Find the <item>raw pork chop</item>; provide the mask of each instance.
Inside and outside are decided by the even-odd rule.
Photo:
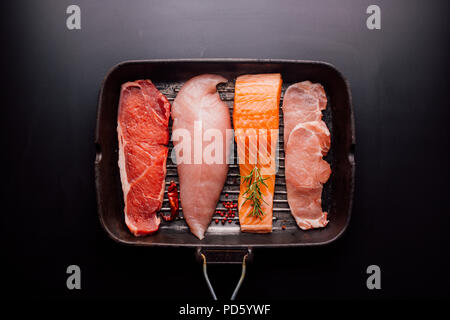
[[[226,130],[231,128],[229,108],[220,98],[216,90],[217,84],[228,81],[219,75],[204,74],[193,78],[186,82],[179,92],[173,104],[172,116],[173,122],[172,138],[177,156],[177,167],[180,183],[180,199],[184,217],[192,233],[200,239],[204,239],[204,234],[210,223],[227,176],[228,166],[226,162],[230,145],[231,139],[227,138]],[[214,161],[205,158],[209,153],[208,148],[214,141],[218,144],[215,152],[221,152],[221,156]],[[199,144],[206,132],[219,134],[217,139],[204,137],[203,145]]]
[[[125,222],[131,232],[136,236],[141,236],[153,233],[158,230],[160,222],[157,212],[161,207],[163,201],[166,170],[166,162],[168,150],[167,144],[169,139],[168,125],[170,113],[170,105],[166,97],[156,89],[150,80],[138,80],[133,82],[128,82],[122,85],[119,106],[117,127],[119,143],[119,166],[125,205]]]
[[[327,153],[331,144],[329,131],[326,125],[322,120],[322,112],[326,107],[327,101],[325,92],[321,84],[313,84],[307,80],[293,85],[288,88],[284,96],[283,106],[284,122],[285,166],[287,194],[288,202],[292,213],[299,227],[304,230],[323,227],[327,225],[327,212],[322,212],[321,199],[323,185],[329,178],[331,171],[330,165],[322,159]]]
[[[327,102],[327,98],[323,88],[319,83],[314,84],[309,81],[306,81],[298,83],[289,86],[284,95],[283,100],[283,107],[282,105],[284,120],[284,143],[286,144],[290,133],[295,126],[301,122],[316,121],[320,121],[322,118],[322,110],[326,109]]]

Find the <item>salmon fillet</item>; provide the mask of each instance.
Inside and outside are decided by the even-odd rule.
[[[280,74],[258,74],[254,75],[244,75],[236,78],[233,118],[241,178],[240,187],[240,192],[238,200],[239,217],[241,232],[268,233],[272,231],[272,215],[276,168],[275,164],[276,146],[278,142],[279,116],[279,104],[282,81]],[[266,185],[260,185],[261,195],[261,206],[262,216],[252,215],[254,207],[252,201],[246,201],[248,194],[244,194],[250,185],[244,182],[242,177],[249,175],[255,167],[258,169]]]
[[[322,110],[326,109],[327,99],[323,87],[319,84],[314,84],[308,81],[304,81],[290,86],[285,93],[283,103],[284,127],[285,163],[287,197],[291,212],[298,226],[303,230],[324,227],[328,224],[327,213],[322,211],[321,197],[324,183],[328,180],[331,173],[330,165],[323,158],[328,152],[331,144],[330,133],[325,123],[322,119]]]

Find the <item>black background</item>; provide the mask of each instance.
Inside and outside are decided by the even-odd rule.
[[[209,299],[209,294],[191,249],[139,248],[120,245],[109,239],[99,224],[96,208],[94,177],[94,135],[97,98],[102,79],[113,65],[128,59],[224,57],[248,58],[276,58],[322,60],[334,64],[351,83],[356,125],[356,183],[354,207],[349,229],[341,239],[326,247],[290,249],[257,249],[238,299],[354,299],[449,298],[449,242],[449,129],[450,109],[448,98],[449,85],[449,1],[206,1],[56,1],[1,2],[1,157],[3,164],[1,202],[1,290],[11,297],[75,299],[80,298]],[[240,272],[237,266],[210,267],[210,276],[219,297],[229,297]],[[72,264],[80,265],[82,272],[82,290],[69,291],[66,287],[66,267]],[[66,27],[66,7],[77,3],[81,8],[81,30],[69,31]],[[366,267],[372,264],[380,265],[382,290],[367,290],[366,285]],[[366,9],[371,3],[381,6],[382,30],[368,30]]]

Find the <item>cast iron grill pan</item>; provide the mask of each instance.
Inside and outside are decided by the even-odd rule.
[[[254,60],[228,59],[226,60],[156,60],[123,62],[113,68],[104,80],[100,93],[97,118],[96,139],[97,154],[95,164],[98,210],[102,226],[112,239],[126,244],[148,246],[178,246],[233,249],[257,247],[306,246],[326,244],[338,238],[345,230],[349,221],[353,194],[354,172],[354,160],[353,153],[355,141],[350,91],[347,83],[342,76],[333,66],[321,62],[274,60]],[[280,106],[279,167],[276,177],[276,181],[273,210],[273,231],[269,234],[240,233],[237,214],[232,223],[222,224],[220,215],[214,214],[205,238],[201,241],[191,234],[183,218],[181,202],[179,218],[172,222],[161,221],[160,230],[154,235],[136,238],[128,230],[124,222],[124,205],[118,166],[117,114],[121,83],[141,79],[150,79],[155,85],[172,103],[184,82],[197,75],[205,73],[216,73],[225,77],[230,81],[225,84],[219,84],[217,88],[221,98],[228,105],[232,116],[235,78],[239,75],[253,73],[276,73],[282,74],[283,84]],[[326,228],[306,231],[300,230],[291,215],[287,200],[284,166],[283,115],[281,108],[284,93],[289,85],[306,80],[322,83],[327,94],[328,105],[322,116],[331,133],[332,142],[330,151],[325,158],[331,165],[332,173],[329,181],[325,184],[322,197],[323,207],[329,214],[330,223]],[[216,210],[225,210],[221,202],[238,200],[240,179],[237,161],[229,166],[227,179]],[[167,187],[171,180],[178,182],[176,166],[172,161],[170,156],[173,145],[170,141],[167,168],[165,197],[161,211],[167,215],[170,210],[167,198]],[[234,146],[234,160],[238,156]],[[215,225],[214,219],[219,219],[219,223]]]

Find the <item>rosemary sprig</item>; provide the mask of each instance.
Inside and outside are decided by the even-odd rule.
[[[245,198],[244,205],[247,201],[251,201],[252,209],[248,216],[255,216],[260,218],[260,220],[265,213],[262,210],[261,206],[262,202],[261,201],[265,202],[262,196],[261,185],[268,187],[265,181],[270,177],[264,178],[260,175],[260,170],[256,165],[247,176],[241,176],[242,182],[247,184],[248,186],[246,190],[243,194]]]

